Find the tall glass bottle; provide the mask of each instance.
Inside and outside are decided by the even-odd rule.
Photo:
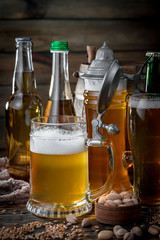
[[[35,117],[43,114],[43,109],[42,102],[36,91],[36,82],[32,60],[32,43],[30,38],[16,38],[16,52],[15,65],[12,84],[12,94],[6,104],[5,111],[5,122],[6,144],[6,148],[8,160],[7,166],[9,172],[13,177],[26,180],[30,180],[29,179],[30,145],[29,136],[31,119]]]
[[[49,96],[45,112],[45,116],[56,115],[75,115],[75,112],[72,100],[72,96],[71,91],[69,80],[68,63],[68,53],[69,51],[68,46],[68,42],[64,41],[53,41],[51,44],[51,48],[50,50],[52,54],[52,72],[50,86],[49,92]]]
[[[147,62],[146,82],[145,91],[145,92],[152,93],[160,93],[160,52],[147,52],[146,55],[147,57],[151,57],[150,58]]]

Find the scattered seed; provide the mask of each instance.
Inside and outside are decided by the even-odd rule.
[[[99,229],[99,226],[97,225],[93,227],[96,229]]]
[[[72,226],[72,223],[67,223],[66,226],[68,227]]]
[[[57,219],[52,222],[57,223],[59,222],[59,221]]]

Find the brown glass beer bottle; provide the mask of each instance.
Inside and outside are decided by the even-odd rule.
[[[12,88],[12,94],[6,104],[5,111],[5,127],[6,145],[6,149],[8,160],[7,166],[10,174],[16,178],[22,179],[29,180],[29,173],[30,151],[30,142],[29,138],[30,128],[31,119],[35,117],[43,114],[43,109],[42,102],[36,91],[36,80],[34,72],[33,64],[32,59],[32,43],[30,38],[16,38],[16,52],[15,65],[13,77]]]

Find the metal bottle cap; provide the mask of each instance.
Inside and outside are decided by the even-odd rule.
[[[148,51],[147,53],[146,51],[146,56],[149,57],[160,57],[160,52],[152,52]]]
[[[112,50],[107,46],[105,42],[104,42],[103,46],[97,50],[95,59],[92,62],[86,72],[82,77],[85,78],[94,80],[95,79],[100,79],[102,80],[106,72],[109,68],[111,64],[114,60],[114,55]]]
[[[29,37],[23,37],[19,38],[15,38],[16,43],[17,42],[24,41],[31,41],[31,38]]]
[[[29,48],[32,47],[33,43],[30,41],[33,40],[29,37],[21,37],[19,38],[15,38],[15,42],[16,48],[19,48],[19,46],[23,46],[24,49],[28,48],[29,46]]]

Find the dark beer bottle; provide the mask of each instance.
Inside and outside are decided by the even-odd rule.
[[[36,82],[32,60],[32,43],[30,38],[16,38],[16,50],[15,65],[12,84],[12,94],[6,104],[5,117],[5,125],[6,147],[8,162],[7,166],[9,172],[13,177],[26,180],[29,180],[29,173],[30,151],[30,142],[29,138],[30,128],[31,119],[35,117],[39,116],[43,114],[43,109],[42,102],[36,91]]]
[[[69,51],[68,46],[68,42],[64,41],[53,41],[51,44],[51,48],[50,50],[52,54],[52,72],[50,86],[49,92],[49,96],[45,112],[45,116],[60,115],[75,115],[75,112],[72,100],[72,96],[71,91],[69,80],[68,63],[68,53]]]
[[[145,90],[145,92],[152,93],[160,93],[160,52],[147,52],[146,55],[149,59],[147,62],[146,82]]]

